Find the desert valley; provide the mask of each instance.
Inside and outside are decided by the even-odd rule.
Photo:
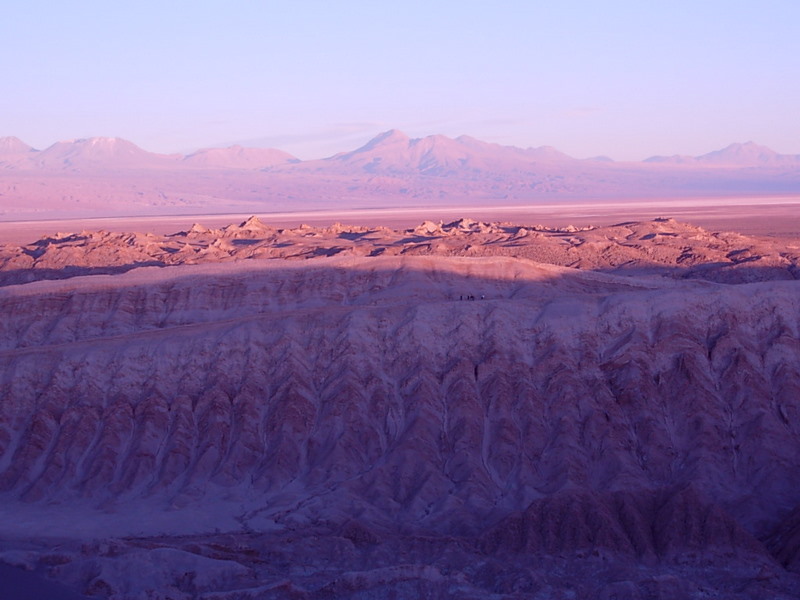
[[[356,151],[304,162],[276,150],[212,149],[185,156],[151,155],[122,140],[99,138],[60,143],[40,152],[7,137],[0,146],[0,512],[0,573],[10,598],[228,600],[279,598],[797,598],[800,584],[800,159],[747,143],[699,157],[657,158],[638,164],[573,159],[547,148],[525,150],[439,136],[415,140],[391,130]]]

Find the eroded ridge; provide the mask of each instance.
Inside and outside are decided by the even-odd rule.
[[[43,570],[88,593],[124,599],[168,588],[175,598],[349,597],[398,593],[402,596],[533,598],[572,592],[585,597],[792,597],[798,593],[800,466],[800,286],[788,266],[754,269],[736,285],[630,267],[607,272],[546,264],[521,257],[341,254],[315,261],[250,260],[133,269],[125,273],[6,286],[0,290],[0,475],[6,536],[4,560]],[[45,536],[95,540],[62,543],[57,553]],[[551,235],[596,235],[595,229]],[[644,225],[618,225],[629,233]]]
[[[449,223],[426,221],[413,229],[395,230],[384,227],[350,226],[275,228],[253,216],[242,223],[212,230],[197,223],[187,230],[168,235],[90,231],[49,235],[25,246],[0,246],[0,285],[92,274],[114,274],[138,267],[209,263],[248,259],[312,259],[336,256],[369,257],[403,255],[486,257],[497,256],[523,258],[554,265],[627,274],[656,274],[737,283],[771,279],[796,279],[800,270],[800,242],[747,236],[731,232],[713,232],[665,218],[651,221],[622,223],[614,226],[553,228],[539,225],[488,223],[463,218]]]

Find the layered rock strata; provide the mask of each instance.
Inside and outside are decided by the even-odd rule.
[[[247,261],[133,269],[125,273],[5,286],[0,292],[0,481],[7,538],[93,538],[56,553],[48,542],[7,543],[1,559],[54,575],[87,593],[122,599],[152,592],[179,598],[355,597],[393,592],[400,597],[538,597],[574,593],[588,597],[673,598],[715,594],[728,597],[791,597],[799,592],[797,523],[800,489],[800,285],[792,279],[730,285],[695,279],[582,271],[510,257],[338,256],[308,261]],[[149,584],[131,574],[149,564],[158,565]]]

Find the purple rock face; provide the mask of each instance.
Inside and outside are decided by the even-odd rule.
[[[0,287],[0,480],[3,539],[0,560],[50,575],[86,595],[115,598],[409,597],[592,597],[677,598],[697,596],[789,598],[799,593],[797,519],[800,485],[800,296],[796,281],[753,270],[755,283],[725,284],[692,277],[661,276],[649,269],[600,273],[494,254],[489,243],[486,256],[337,256],[301,261],[254,260],[131,270],[113,275],[87,276]],[[592,244],[573,244],[575,258],[598,262],[602,256]],[[480,224],[460,223],[476,235],[498,235]]]

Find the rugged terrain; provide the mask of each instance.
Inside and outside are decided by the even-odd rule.
[[[138,267],[220,263],[248,259],[306,259],[337,256],[341,258],[392,256],[493,257],[522,258],[539,263],[625,275],[666,275],[676,278],[699,278],[728,283],[776,279],[796,279],[800,270],[800,241],[740,235],[734,232],[712,232],[667,218],[602,227],[593,226],[556,228],[537,224],[489,223],[462,218],[448,223],[427,221],[411,229],[395,230],[385,227],[350,226],[338,224],[328,227],[277,228],[255,217],[220,228],[208,228],[197,222],[186,230],[167,235],[98,231],[50,234],[23,246],[0,245],[0,285],[104,273],[119,273]]]
[[[170,236],[94,232],[67,233],[0,250],[0,509],[2,528],[0,560],[89,596],[115,598],[585,598],[795,598],[800,586],[800,242],[717,233],[667,219],[570,229],[461,220],[401,230],[345,226],[278,229],[253,219],[218,230],[197,225]]]

